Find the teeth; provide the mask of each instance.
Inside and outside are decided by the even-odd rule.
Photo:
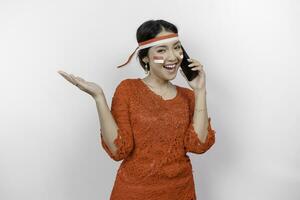
[[[163,67],[170,68],[175,68],[176,65],[174,64],[172,65],[166,65]]]

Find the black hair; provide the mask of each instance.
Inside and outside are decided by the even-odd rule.
[[[164,30],[169,32],[178,33],[178,31],[177,27],[173,24],[164,20],[148,20],[139,26],[136,33],[136,38],[138,43],[141,42],[154,38],[162,31]],[[142,59],[148,55],[148,52],[150,47],[147,48],[139,50],[137,55],[139,59],[139,62],[144,70],[148,71],[149,69],[150,68],[146,68],[146,64]]]

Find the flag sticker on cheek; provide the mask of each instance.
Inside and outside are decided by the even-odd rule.
[[[179,54],[181,59],[183,59],[184,55],[183,57],[183,52],[180,52]]]
[[[153,56],[154,63],[158,63],[163,64],[164,62],[164,57],[162,56]]]

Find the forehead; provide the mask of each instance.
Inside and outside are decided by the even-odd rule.
[[[154,48],[163,47],[173,46],[177,44],[180,44],[180,40],[176,40],[176,41],[167,42],[163,43],[153,46]]]

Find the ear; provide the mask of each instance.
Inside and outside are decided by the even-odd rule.
[[[148,63],[149,61],[148,57],[145,57],[142,59],[144,63]]]

